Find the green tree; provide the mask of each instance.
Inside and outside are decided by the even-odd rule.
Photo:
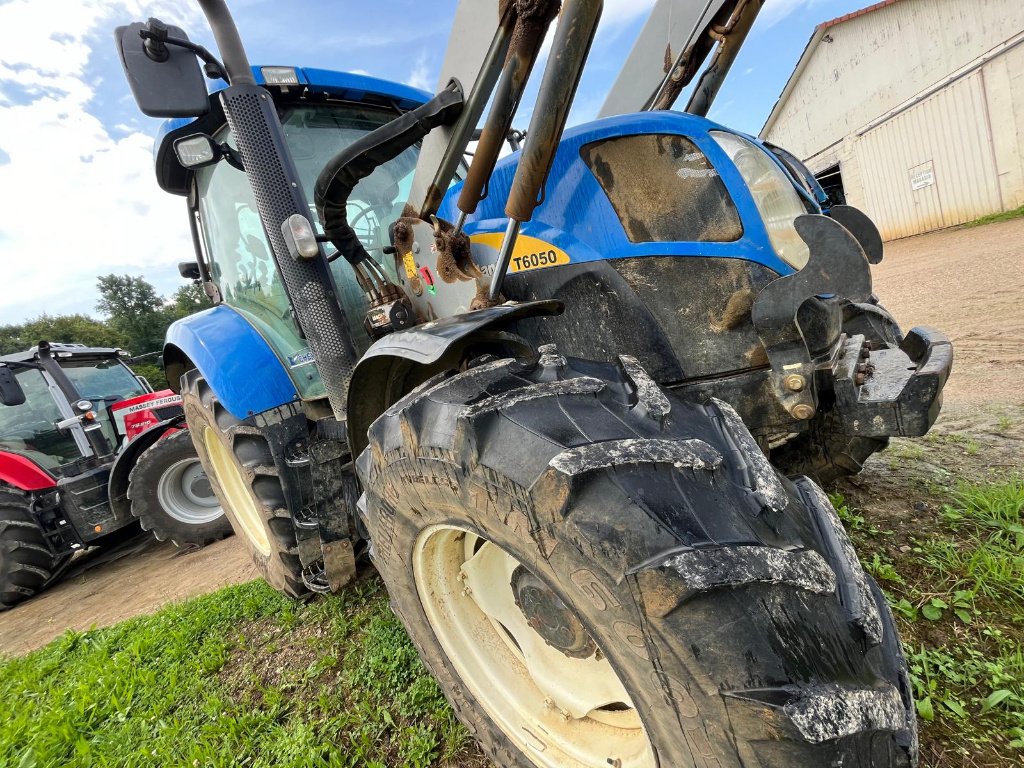
[[[205,293],[201,283],[190,282],[178,288],[172,296],[166,309],[169,319],[168,323],[178,320],[194,313],[211,307],[212,303]]]
[[[127,343],[126,336],[107,323],[82,314],[62,315],[43,315],[22,324],[0,326],[0,354],[7,354],[28,349],[42,340],[57,342],[77,343],[98,347],[125,347]]]
[[[126,337],[129,348],[135,355],[160,350],[168,323],[166,315],[164,300],[157,293],[154,287],[142,277],[109,274],[98,277],[97,286],[100,296],[95,308],[109,318],[109,324]]]

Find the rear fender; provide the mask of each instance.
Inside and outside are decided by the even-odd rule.
[[[296,389],[288,373],[266,340],[241,314],[226,305],[220,305],[177,321],[168,329],[164,352],[164,362],[168,380],[174,392],[180,392],[180,377],[189,370],[197,367],[221,403],[236,419],[243,420],[249,416],[281,406],[297,399]]]
[[[352,456],[357,456],[367,445],[366,433],[371,423],[393,403],[417,384],[459,363],[467,348],[477,344],[515,350],[523,343],[511,334],[494,333],[508,324],[527,317],[560,315],[565,308],[561,302],[548,300],[503,305],[448,317],[387,335],[371,346],[355,368],[349,388],[347,411],[348,440]]]
[[[111,468],[108,483],[108,494],[110,506],[117,520],[127,520],[131,518],[130,502],[127,496],[130,472],[143,452],[153,445],[169,431],[176,430],[184,427],[184,413],[151,426],[125,445],[116,458]]]
[[[26,492],[45,490],[56,486],[55,478],[29,458],[17,453],[5,451],[0,451],[0,482],[6,483]]]

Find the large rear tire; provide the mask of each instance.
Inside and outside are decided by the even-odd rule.
[[[189,430],[179,430],[158,440],[141,454],[130,473],[127,494],[131,502],[131,513],[139,519],[142,529],[152,532],[159,541],[171,540],[178,547],[201,547],[232,534],[232,528],[215,494],[198,457]]]
[[[16,489],[4,487],[0,489],[0,611],[6,610],[38,593],[49,583],[66,558],[55,557],[50,551],[38,526],[32,519],[29,509],[29,496]]]
[[[273,588],[293,598],[305,598],[310,592],[304,584],[294,528],[286,505],[285,494],[269,443],[257,427],[237,419],[221,405],[213,391],[197,369],[183,375],[181,391],[186,418],[197,455],[233,529],[245,544],[258,571]]]
[[[910,766],[916,761],[916,729],[898,641],[858,561],[826,496],[805,477],[792,484],[774,471],[734,411],[725,403],[692,404],[663,393],[630,357],[617,366],[566,360],[548,347],[535,367],[497,360],[420,388],[389,409],[370,427],[370,446],[358,459],[373,559],[388,588],[394,609],[462,720],[498,766],[742,766]]]

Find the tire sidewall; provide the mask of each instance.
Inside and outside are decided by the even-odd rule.
[[[268,520],[276,515],[254,491],[255,474],[240,462],[233,448],[232,429],[241,423],[231,417],[232,423],[225,428],[218,424],[213,410],[220,407],[213,396],[207,392],[208,403],[204,403],[199,391],[208,385],[198,372],[189,372],[183,378],[182,397],[186,420],[196,452],[226,516],[237,536],[243,543],[260,575],[276,590],[294,598],[306,597],[305,587],[289,571],[283,559],[287,550]],[[240,524],[230,504],[225,503],[226,496],[210,457],[205,443],[207,430],[211,430],[226,449],[229,459],[241,474],[248,495],[261,513],[259,517],[271,544],[270,554],[264,553],[246,533],[245,527]],[[291,526],[290,519],[281,519],[280,524]]]
[[[206,523],[193,525],[177,519],[167,512],[160,503],[158,487],[164,473],[172,466],[185,459],[193,459],[207,470],[200,459],[190,431],[185,429],[161,437],[143,453],[130,475],[129,496],[132,501],[132,513],[143,523],[143,527],[159,534],[158,539],[170,538],[176,545],[191,544],[202,545],[221,538],[231,533],[232,527],[221,506],[222,515]]]
[[[418,651],[455,705],[457,713],[499,765],[516,766],[536,765],[494,723],[472,691],[468,689],[440,643],[421,604],[412,565],[416,543],[423,532],[437,525],[461,528],[481,536],[506,551],[540,578],[575,614],[604,653],[635,704],[660,766],[679,765],[691,761],[691,749],[680,751],[680,724],[691,730],[705,726],[689,693],[693,686],[656,672],[649,658],[652,650],[665,661],[666,649],[649,649],[641,626],[643,621],[627,577],[617,584],[595,566],[596,558],[585,556],[562,528],[548,559],[531,536],[528,517],[514,510],[504,523],[494,517],[470,511],[470,505],[452,505],[452,496],[421,490],[414,518],[396,514],[386,502],[377,506],[376,525],[371,529],[372,541],[379,542],[390,533],[390,551],[384,558],[376,545],[375,563],[386,583],[395,609],[400,615]],[[493,494],[493,485],[485,490],[469,481],[468,488]],[[666,686],[675,696],[676,702],[667,697]],[[667,662],[674,671],[681,665]],[[407,484],[401,493],[412,491]],[[390,532],[380,529],[390,525]]]

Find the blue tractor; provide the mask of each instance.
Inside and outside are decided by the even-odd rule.
[[[179,382],[191,434],[217,496],[268,582],[291,596],[342,588],[368,558],[386,583],[395,611],[460,716],[496,763],[505,766],[910,766],[917,762],[916,728],[906,667],[889,608],[860,563],[827,497],[814,480],[855,471],[893,435],[924,435],[937,416],[953,357],[948,340],[929,328],[904,333],[872,294],[870,263],[882,257],[879,233],[860,211],[827,203],[797,158],[703,118],[762,0],[674,1],[697,9],[673,63],[633,111],[563,130],[602,9],[600,0],[469,2],[460,5],[438,95],[364,76],[297,67],[251,67],[223,0],[201,0],[224,62],[156,19],[118,29],[119,53],[142,112],[169,118],[156,144],[156,169],[161,188],[185,197],[197,255],[180,272],[203,283],[217,306],[172,325],[163,356],[169,380]],[[553,44],[523,148],[500,160],[528,78],[556,15]],[[672,102],[714,49],[686,112],[671,111]],[[220,84],[208,95],[196,58]]]

